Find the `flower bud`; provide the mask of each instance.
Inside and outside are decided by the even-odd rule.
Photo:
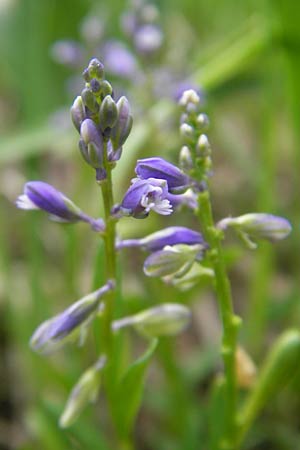
[[[99,105],[91,89],[87,88],[84,88],[81,93],[81,96],[84,104],[91,112],[95,113],[99,111]]]
[[[144,218],[148,216],[150,211],[152,210],[161,215],[168,215],[172,213],[172,208],[170,203],[167,199],[168,191],[167,182],[164,180],[150,178],[146,180],[136,179],[132,179],[132,184],[126,193],[119,208],[122,212],[123,215],[128,215],[137,218]]]
[[[208,129],[209,127],[210,121],[209,123],[209,118],[205,113],[201,113],[197,116],[196,123],[197,121],[197,126],[203,131]]]
[[[104,98],[108,95],[112,95],[113,91],[113,89],[110,83],[106,80],[102,80],[100,83],[100,90],[102,98]]]
[[[77,419],[84,408],[90,403],[96,401],[100,387],[101,377],[101,371],[104,366],[106,361],[106,357],[102,356],[94,365],[85,371],[71,391],[63,412],[59,421],[60,428],[66,428],[72,425]]]
[[[101,133],[98,129],[95,123],[90,119],[85,119],[81,126],[80,133],[84,143],[79,143],[80,150],[84,158],[92,167],[97,168],[101,168],[103,165],[103,138]]]
[[[191,89],[184,91],[179,101],[179,104],[184,107],[186,108],[189,103],[196,104],[194,105],[199,105],[200,103],[200,98],[196,91],[192,89]]]
[[[184,171],[188,172],[194,168],[194,165],[191,152],[188,146],[187,147],[186,145],[181,148],[179,158],[180,166]]]
[[[189,309],[184,305],[172,303],[164,303],[162,305],[145,310],[135,315],[118,320],[113,322],[113,329],[118,330],[126,326],[132,326],[141,334],[148,337],[156,337],[168,335],[175,335],[184,330],[190,321],[191,314]]]
[[[87,68],[89,76],[89,79],[95,78],[99,80],[102,80],[104,76],[104,65],[96,58],[92,58],[94,59],[91,59]]]
[[[218,224],[218,228],[225,230],[229,227],[234,228],[251,248],[255,248],[257,246],[251,239],[265,239],[274,242],[283,239],[288,236],[292,229],[289,221],[284,218],[265,213],[250,213],[234,218],[226,218],[221,220]]]
[[[19,209],[29,210],[40,209],[50,214],[50,219],[58,222],[69,223],[74,223],[81,221],[89,223],[94,231],[100,232],[104,230],[104,223],[102,219],[94,219],[83,212],[69,199],[63,194],[52,186],[46,183],[39,181],[32,181],[25,184],[24,193],[18,197],[16,204]]]
[[[116,103],[114,101],[110,95],[107,95],[104,99],[100,107],[99,114],[100,127],[103,132],[108,128],[112,128],[116,123],[118,118],[118,111]]]
[[[182,276],[189,271],[196,259],[201,259],[204,252],[203,246],[200,244],[193,245],[179,244],[171,246],[166,246],[161,250],[155,252],[147,257],[144,263],[144,272],[147,276],[154,277],[164,277],[168,275],[176,275],[178,277]]]
[[[63,312],[44,322],[37,328],[30,340],[30,345],[33,350],[41,354],[48,354],[59,349],[68,342],[77,338],[82,326],[87,326],[99,306],[100,300],[105,293],[113,288],[113,283],[109,281],[105,286],[84,297],[73,304]]]
[[[73,103],[73,104],[70,111],[71,111],[71,115],[72,121],[76,129],[80,132],[80,128],[83,121],[86,117],[85,108],[81,96],[77,96]]]
[[[101,85],[99,81],[95,78],[93,78],[90,82],[90,88],[94,95],[95,95],[99,96],[101,93]]]
[[[186,123],[182,123],[180,126],[180,133],[184,141],[191,142],[193,142],[195,138],[195,132],[194,128],[190,125]]]
[[[206,135],[205,134],[201,134],[199,137],[199,138],[196,145],[196,149],[197,155],[201,157],[203,156],[210,155],[211,149],[209,141]]]
[[[214,272],[212,269],[205,267],[201,265],[198,262],[193,264],[190,270],[182,276],[177,278],[176,274],[174,275],[170,275],[163,277],[163,281],[168,284],[170,284],[175,287],[181,291],[186,291],[190,289],[196,285],[196,284],[201,283],[201,285],[205,285],[211,283],[214,279]]]
[[[132,126],[133,119],[130,113],[130,105],[126,97],[122,96],[117,102],[118,118],[117,122],[111,131],[111,140],[115,149],[120,148],[124,144],[130,133]]]
[[[131,247],[140,247],[148,251],[152,252],[163,249],[166,245],[171,246],[177,244],[183,244],[192,245],[197,244],[201,245],[205,248],[207,248],[207,245],[204,240],[202,234],[195,231],[185,227],[169,227],[159,231],[151,234],[143,238],[139,239],[133,239],[121,241],[118,245],[118,248]]]
[[[149,158],[138,160],[136,166],[135,171],[138,177],[142,179],[155,178],[163,180],[166,180],[168,187],[169,192],[176,194],[177,193],[183,192],[191,185],[191,181],[189,177],[177,167],[162,158],[158,157],[152,157],[154,158]]]
[[[16,202],[18,208],[27,210],[40,209],[50,214],[52,219],[59,221],[70,222],[76,222],[83,219],[81,217],[82,212],[71,200],[66,197],[59,191],[49,184],[39,181],[32,181],[25,184],[23,195],[19,196]]]

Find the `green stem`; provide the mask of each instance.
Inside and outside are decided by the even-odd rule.
[[[221,242],[223,235],[214,225],[213,215],[212,213],[209,190],[207,190],[199,194],[198,199],[199,205],[198,212],[198,216],[203,228],[203,233],[210,247],[210,255],[215,274],[215,283],[217,298],[223,326],[222,354],[224,363],[226,396],[226,434],[222,443],[222,449],[234,450],[236,447],[235,443],[237,431],[237,423],[236,419],[237,413],[237,388],[235,364],[235,357],[237,342],[237,334],[241,321],[239,317],[234,314],[232,301],[231,288],[228,276],[225,267]]]
[[[106,225],[106,229],[104,237],[105,256],[106,266],[106,278],[116,281],[117,277],[116,270],[116,254],[115,250],[116,224],[115,220],[111,216],[111,210],[113,206],[113,192],[111,168],[107,156],[107,145],[105,142],[103,151],[104,157],[104,168],[106,171],[106,178],[100,182],[104,207],[104,212]],[[110,291],[106,297],[105,310],[104,308],[103,318],[102,333],[103,345],[105,352],[108,356],[112,354],[112,339],[111,324],[113,317],[115,294],[115,289]]]

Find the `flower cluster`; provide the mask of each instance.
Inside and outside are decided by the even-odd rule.
[[[60,425],[65,428],[74,422],[85,405],[94,399],[99,389],[101,373],[106,368],[106,362],[111,363],[110,342],[115,332],[125,327],[131,327],[144,336],[153,338],[163,335],[173,335],[182,331],[189,321],[190,313],[188,308],[182,305],[170,304],[155,307],[129,317],[114,320],[113,301],[116,279],[113,260],[117,250],[131,245],[143,247],[151,252],[144,264],[145,274],[151,276],[182,275],[187,272],[196,260],[201,260],[207,247],[200,233],[184,227],[171,227],[140,240],[124,241],[116,239],[115,223],[124,216],[131,216],[135,218],[146,218],[151,210],[162,215],[170,215],[180,204],[186,204],[192,208],[196,208],[196,200],[191,190],[192,182],[189,176],[176,166],[159,157],[138,160],[135,169],[136,174],[120,205],[113,204],[112,171],[121,157],[123,147],[131,130],[132,122],[129,102],[124,96],[115,101],[112,85],[105,79],[104,65],[94,57],[83,72],[85,87],[76,98],[71,108],[71,117],[74,125],[79,134],[79,149],[86,163],[95,170],[96,180],[102,191],[105,218],[94,219],[86,214],[69,198],[49,184],[41,181],[31,181],[25,184],[23,194],[18,197],[16,204],[21,209],[27,210],[38,209],[47,212],[51,219],[57,222],[70,223],[86,222],[103,238],[107,256],[112,261],[106,261],[106,283],[97,290],[83,297],[58,314],[42,323],[35,331],[30,341],[31,348],[39,354],[45,355],[61,349],[65,344],[78,341],[82,345],[91,324],[95,318],[99,319],[106,334],[103,339],[97,361],[86,370],[73,389],[60,420]]]

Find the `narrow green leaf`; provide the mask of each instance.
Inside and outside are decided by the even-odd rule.
[[[120,436],[127,437],[131,432],[138,411],[141,403],[146,370],[158,343],[158,339],[153,339],[142,356],[133,362],[129,367],[121,379],[118,387],[116,391],[115,418],[116,423]]]

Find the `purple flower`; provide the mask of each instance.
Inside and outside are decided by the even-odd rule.
[[[31,348],[41,354],[47,354],[60,348],[67,342],[77,337],[80,327],[88,324],[90,319],[97,310],[99,306],[100,300],[105,293],[113,288],[113,284],[110,280],[106,285],[94,292],[84,297],[73,304],[63,312],[46,321],[39,326],[33,335],[30,341]]]
[[[80,67],[84,59],[84,50],[82,46],[78,42],[70,40],[61,40],[54,43],[51,49],[51,55],[55,62],[61,64],[66,65],[72,68],[76,68]]]
[[[119,207],[120,212],[124,215],[129,215],[138,218],[146,218],[151,210],[152,210],[162,215],[168,215],[172,213],[172,206],[167,198],[168,192],[168,186],[166,180],[151,178],[144,180],[136,178],[132,180],[132,184],[125,195],[121,204]]]
[[[182,244],[193,245],[198,244],[206,248],[208,247],[203,238],[202,234],[198,232],[185,227],[173,226],[164,229],[153,233],[145,237],[140,239],[136,239],[124,240],[118,243],[117,246],[119,248],[130,247],[141,247],[146,250],[152,252],[163,249],[166,246],[171,246],[177,244]]]
[[[104,231],[104,224],[102,219],[93,219],[84,213],[68,198],[62,193],[49,184],[41,181],[32,181],[25,184],[24,189],[24,193],[18,197],[16,204],[19,209],[29,210],[40,209],[50,214],[50,219],[60,222],[71,223],[75,223],[79,221],[83,221],[89,223],[95,231]]]
[[[168,187],[169,192],[174,194],[182,192],[188,188],[191,184],[190,178],[176,166],[159,157],[154,157],[150,158],[142,159],[137,161],[136,169],[135,170],[138,177],[145,180],[149,178],[155,178],[162,179],[167,181]]]

